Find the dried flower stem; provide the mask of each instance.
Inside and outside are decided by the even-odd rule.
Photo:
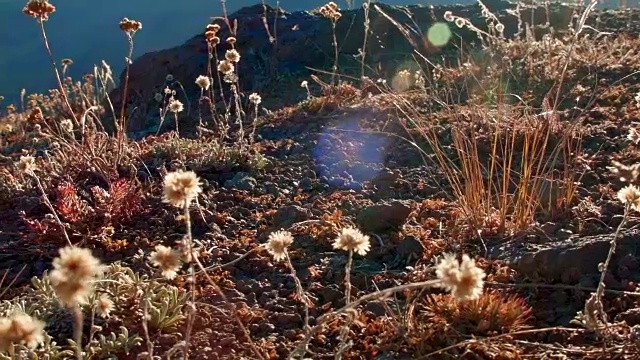
[[[336,352],[335,359],[341,359],[342,353],[350,347],[347,343],[349,330],[353,321],[353,317],[349,313],[346,321],[341,328],[339,338],[340,338],[340,342],[338,346],[338,350]],[[345,306],[351,302],[351,288],[350,273],[352,265],[353,254],[353,250],[349,250],[348,255],[347,262],[345,266]]]
[[[179,136],[179,126],[178,113],[176,112],[174,113],[176,129],[175,130],[177,135]]]
[[[82,338],[83,316],[82,311],[77,304],[72,310],[73,315],[74,319],[74,340],[76,343],[76,356],[77,360],[83,360],[82,343]]]
[[[608,322],[606,318],[606,314],[604,313],[602,301],[602,297],[604,293],[605,287],[604,283],[607,270],[614,253],[615,253],[617,243],[621,230],[626,224],[628,220],[630,213],[632,209],[632,204],[628,202],[625,205],[625,210],[622,221],[617,228],[613,238],[610,243],[610,248],[605,261],[601,269],[601,274],[597,289],[595,295],[595,303],[596,307],[600,313],[601,319],[606,327],[608,327]]]
[[[334,64],[332,68],[331,85],[335,87],[335,79],[337,75],[338,67],[339,52],[337,39],[336,32],[336,22],[332,20],[332,34],[333,38],[334,54]]]
[[[153,359],[153,351],[154,347],[152,342],[150,338],[147,320],[149,316],[148,307],[148,301],[143,301],[144,305],[143,306],[143,313],[144,319],[143,317],[142,325],[146,342],[147,344],[148,359]],[[145,298],[147,298],[146,295]]]
[[[191,302],[189,309],[187,328],[184,337],[184,359],[189,360],[189,354],[190,338],[195,318],[196,307],[195,306],[195,275],[192,263],[189,267],[190,273],[190,290]],[[184,220],[186,224],[186,240],[185,238],[188,253],[191,259],[195,259],[195,255],[193,251],[192,242],[192,231],[189,207],[190,203],[189,201],[185,201],[184,208]],[[177,112],[176,114],[176,120],[177,118]]]
[[[44,44],[48,54],[53,67],[59,89],[60,89],[61,95],[76,125],[80,125],[77,118],[70,103],[59,73],[54,56],[50,47],[44,26],[44,20],[38,20]]]
[[[290,269],[292,277],[293,277],[299,297],[304,306],[305,315],[304,322],[304,330],[305,338],[309,337],[311,329],[309,325],[309,308],[312,304],[309,298],[306,294],[303,288],[300,280],[292,263],[289,255],[287,249],[284,250],[286,262]],[[304,352],[308,351],[305,345]]]
[[[121,105],[120,118],[116,119],[116,123],[115,123],[118,140],[118,152],[117,159],[120,159],[122,152],[122,144],[126,136],[125,115],[128,91],[128,86],[130,70],[131,60],[133,53],[133,49],[134,45],[132,33],[126,32],[127,40],[129,45],[128,54],[126,59],[125,78],[123,89],[123,93],[121,101]]]
[[[39,178],[33,171],[27,172],[35,179],[37,186],[41,193],[42,194],[43,200],[52,213],[55,219],[61,228],[69,246],[73,246],[67,233],[64,225],[57,214],[56,210],[50,202]]]

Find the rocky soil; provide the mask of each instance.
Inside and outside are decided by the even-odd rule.
[[[242,9],[230,17],[238,22],[237,45],[241,54],[240,79],[245,93],[259,92],[264,100],[251,153],[227,162],[212,158],[214,143],[207,135],[195,136],[195,116],[181,117],[182,139],[172,132],[141,137],[156,130],[154,94],[178,80],[193,100],[200,94],[193,81],[206,68],[207,48],[200,34],[179,47],[145,55],[132,64],[129,106],[138,108],[129,125],[136,140],[130,167],[113,172],[140,188],[141,199],[121,223],[106,221],[105,226],[73,223],[73,240],[88,246],[105,261],[123,261],[141,272],[150,272],[139,252],[147,254],[157,244],[175,244],[186,229],[176,210],[161,202],[161,174],[180,168],[194,169],[203,182],[204,191],[192,216],[194,237],[204,245],[203,261],[250,332],[265,358],[285,358],[303,336],[304,307],[295,296],[295,284],[287,267],[259,249],[271,231],[288,229],[296,236],[290,252],[297,273],[315,303],[309,312],[311,326],[326,312],[344,305],[344,266],[348,257],[330,246],[341,227],[353,224],[371,237],[372,249],[365,257],[355,256],[351,277],[354,295],[358,296],[394,286],[433,278],[433,265],[442,252],[471,253],[488,275],[483,300],[467,308],[458,308],[441,290],[407,291],[388,299],[365,302],[348,334],[353,343],[344,358],[356,359],[454,358],[475,359],[569,358],[574,359],[634,358],[637,348],[639,260],[637,214],[632,214],[618,240],[619,246],[607,276],[606,312],[619,331],[603,350],[603,339],[571,322],[599,281],[598,264],[604,260],[624,209],[615,194],[624,184],[606,168],[614,160],[630,165],[640,160],[639,149],[627,140],[627,132],[640,121],[640,107],[633,100],[639,89],[640,11],[593,12],[588,22],[601,32],[616,32],[604,41],[586,40],[577,46],[576,56],[562,90],[567,99],[559,109],[559,129],[574,121],[579,123],[580,160],[575,163],[576,196],[557,213],[540,213],[530,228],[502,232],[493,228],[471,229],[435,156],[424,140],[406,141],[420,133],[409,126],[399,101],[425,105],[426,110],[416,112],[436,124],[447,150],[453,146],[447,134],[455,124],[451,113],[430,105],[427,92],[414,89],[403,94],[377,93],[356,81],[342,83],[334,93],[322,95],[319,84],[314,84],[311,99],[299,85],[313,70],[331,67],[331,24],[314,12],[278,13],[278,44],[269,43],[261,18],[264,10],[261,6]],[[18,294],[31,276],[43,275],[62,240],[34,186],[6,187],[1,192],[0,262],[10,278],[18,277],[5,299]],[[197,277],[198,316],[192,341],[194,359],[255,358],[223,302],[202,277]],[[371,11],[372,34],[381,34],[367,48],[372,64],[383,64],[374,78],[395,73],[413,48],[382,13]],[[478,7],[381,7],[386,13],[412,29],[426,29],[448,9],[478,24],[482,21]],[[63,170],[45,181],[47,192],[55,199],[57,186],[67,181],[89,194],[94,186],[108,189],[110,180],[95,169],[68,161]],[[541,77],[519,78],[518,86],[526,87],[538,111],[558,64],[535,52],[527,53],[513,46],[513,60],[533,58]],[[351,59],[362,43],[362,10],[345,11],[337,29],[342,58]],[[309,358],[333,358],[342,321],[337,319],[311,340]],[[507,14],[508,2],[492,2],[487,4],[504,22],[507,35],[517,32],[516,18]],[[160,354],[182,339],[177,331],[153,333],[155,350]],[[471,123],[478,111],[469,90],[469,100],[451,104],[454,112]],[[572,9],[554,4],[551,9],[557,30],[571,17]],[[453,45],[438,50],[419,43],[419,50],[432,49],[431,57],[453,59],[459,55]],[[6,153],[5,180],[20,177],[8,166],[20,153]],[[122,324],[116,316],[101,324],[109,330]],[[187,290],[187,276],[179,276],[171,283]],[[478,133],[479,144],[490,144],[492,133]],[[466,29],[453,31],[465,41],[474,37]],[[534,18],[544,17],[544,9],[535,9]],[[267,7],[270,25],[276,12]],[[120,91],[112,92],[117,109]],[[340,61],[346,73],[352,63]],[[50,227],[34,227],[34,219]],[[584,102],[593,94],[594,102]]]

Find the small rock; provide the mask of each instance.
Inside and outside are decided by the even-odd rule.
[[[375,205],[366,208],[358,214],[356,221],[361,229],[366,232],[383,232],[389,230],[398,230],[406,221],[412,209],[404,202],[396,200],[387,204]]]
[[[628,326],[632,326],[639,325],[640,323],[640,309],[638,308],[633,308],[635,309],[630,309],[621,313],[619,313],[614,319],[616,322],[621,321],[625,321]]]
[[[372,313],[376,316],[383,316],[386,314],[386,310],[384,306],[379,299],[375,301],[372,301],[368,302],[365,306],[365,310],[370,312]]]
[[[421,259],[425,252],[425,248],[422,242],[418,241],[420,240],[415,237],[410,235],[403,238],[398,245],[396,250],[398,255],[404,259],[408,262],[419,259]]]
[[[251,177],[245,172],[238,172],[233,178],[225,182],[224,186],[228,188],[235,188],[240,190],[244,190],[251,191],[257,186],[257,181],[255,178]]]
[[[273,227],[277,229],[284,229],[288,228],[294,224],[298,222],[304,221],[309,218],[309,213],[307,209],[294,205],[282,207],[277,210],[272,221]]]

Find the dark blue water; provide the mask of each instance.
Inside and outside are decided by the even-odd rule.
[[[54,55],[57,59],[70,58],[75,61],[69,72],[75,79],[92,70],[94,65],[104,60],[112,66],[117,77],[124,66],[124,59],[128,46],[124,35],[118,28],[119,21],[125,16],[142,22],[143,28],[135,37],[134,58],[144,53],[179,45],[201,31],[212,16],[219,16],[221,12],[220,0],[110,0],[106,1],[74,0],[50,0],[58,9],[45,24]],[[21,10],[27,0],[0,0],[0,95],[16,100],[22,88],[26,88],[28,93],[44,91],[54,85],[52,68],[44,49],[36,21],[22,14]],[[288,11],[313,9],[324,4],[325,0],[281,0],[278,5]],[[390,4],[422,4],[473,3],[475,0],[386,0]],[[242,7],[258,3],[262,0],[227,0],[228,11],[232,12]],[[336,0],[341,8],[349,8],[346,0]],[[363,0],[352,0],[353,6],[361,6]],[[264,0],[270,5],[275,6],[276,0]],[[630,4],[639,0],[628,0]]]

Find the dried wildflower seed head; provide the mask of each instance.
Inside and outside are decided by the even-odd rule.
[[[121,30],[128,34],[132,34],[136,32],[142,28],[142,26],[140,22],[133,20],[131,20],[125,17],[120,21],[119,25]]]
[[[48,20],[49,14],[55,12],[56,8],[46,0],[29,0],[23,9],[23,13],[27,15],[38,19],[42,21]]]
[[[335,2],[330,2],[320,8],[320,12],[324,17],[329,19],[333,21],[335,23],[341,16],[340,10],[338,6]]]
[[[228,74],[233,72],[234,70],[234,66],[232,62],[227,60],[221,60],[217,68],[219,70],[218,71],[224,74]]]
[[[21,156],[20,159],[17,164],[17,167],[21,172],[29,174],[33,173],[37,168],[35,161],[35,158],[32,156]]]
[[[60,122],[60,126],[63,131],[69,133],[73,132],[74,127],[73,122],[69,119],[65,119]]]
[[[175,172],[171,172],[166,175],[164,179],[164,201],[178,207],[188,206],[198,195],[202,191],[199,180],[195,173],[191,171],[184,172],[180,170]]]
[[[470,300],[477,299],[482,294],[483,288],[483,280],[486,275],[483,270],[475,265],[475,261],[465,254],[462,258],[462,261],[460,265],[460,272],[461,274],[460,281],[452,295],[457,299],[462,300]]]
[[[172,112],[177,114],[178,113],[183,111],[184,110],[184,106],[183,105],[180,101],[176,99],[172,99],[170,103],[169,104],[169,110]]]
[[[267,252],[273,256],[274,260],[279,261],[286,259],[286,253],[287,249],[292,243],[294,239],[290,232],[286,231],[277,231],[270,234],[266,246]]]
[[[70,307],[86,303],[93,290],[91,282],[100,276],[103,271],[103,267],[98,259],[94,257],[89,249],[80,248],[72,246],[68,246],[60,250],[58,257],[54,259],[53,264],[54,268],[49,277],[52,285],[61,303]]]
[[[94,310],[97,314],[103,318],[107,318],[110,316],[110,312],[114,309],[114,303],[108,295],[103,294],[94,301],[93,306]]]
[[[451,292],[452,296],[458,300],[464,301],[477,299],[482,294],[483,286],[483,280],[486,275],[483,270],[477,267],[474,260],[469,258],[467,254],[463,255],[462,262],[460,264],[453,254],[445,254],[443,258],[436,268],[436,274],[442,285],[440,286]]]
[[[458,17],[459,18],[455,18],[455,24],[458,28],[462,28],[464,27],[466,23],[465,19]]]
[[[308,88],[308,81],[304,80],[302,81],[300,86],[304,88]]]
[[[452,22],[454,21],[454,17],[452,12],[450,11],[445,11],[444,15],[444,19],[448,22]]]
[[[255,105],[257,105],[261,103],[261,97],[260,95],[256,93],[253,93],[249,95],[249,101]]]
[[[611,162],[613,166],[608,168],[614,175],[618,176],[619,180],[625,182],[637,183],[640,178],[640,163],[637,163],[630,166],[625,165],[615,160]]]
[[[629,185],[621,189],[620,189],[617,195],[619,200],[624,204],[627,204],[637,211],[640,211],[640,190],[635,185]]]
[[[179,269],[182,265],[181,259],[180,252],[176,251],[171,248],[161,245],[157,245],[154,252],[152,252],[149,258],[150,263],[157,267],[162,271],[162,275],[166,278],[171,280],[175,278]]]
[[[235,37],[231,36],[226,39],[226,41],[227,43],[232,45],[236,43],[237,41],[237,39]]]
[[[216,35],[217,33],[213,31],[208,31],[204,34],[206,42],[213,44],[214,46],[219,44],[220,42],[219,36],[218,38]]]
[[[0,318],[0,352],[8,352],[13,345],[14,344],[18,344],[23,345],[30,349],[36,348],[39,344],[44,342],[44,336],[43,334],[45,323],[39,320],[33,318],[23,313],[16,312],[7,318]]]
[[[357,253],[363,256],[370,250],[370,244],[369,237],[361,233],[358,229],[350,227],[346,227],[348,228],[343,228],[341,234],[334,240],[333,247],[335,249],[339,249],[347,251],[352,251]]]
[[[210,79],[207,76],[201,75],[196,78],[195,82],[200,88],[204,90],[208,90],[211,84],[211,83]]]
[[[496,31],[498,31],[500,33],[504,32],[505,27],[504,26],[502,23],[497,23],[495,27]]]
[[[221,29],[220,25],[216,24],[208,24],[206,27],[206,31],[210,31],[217,32]]]
[[[229,61],[236,63],[238,63],[240,59],[240,55],[238,51],[234,49],[228,49],[225,54],[225,58]]]

